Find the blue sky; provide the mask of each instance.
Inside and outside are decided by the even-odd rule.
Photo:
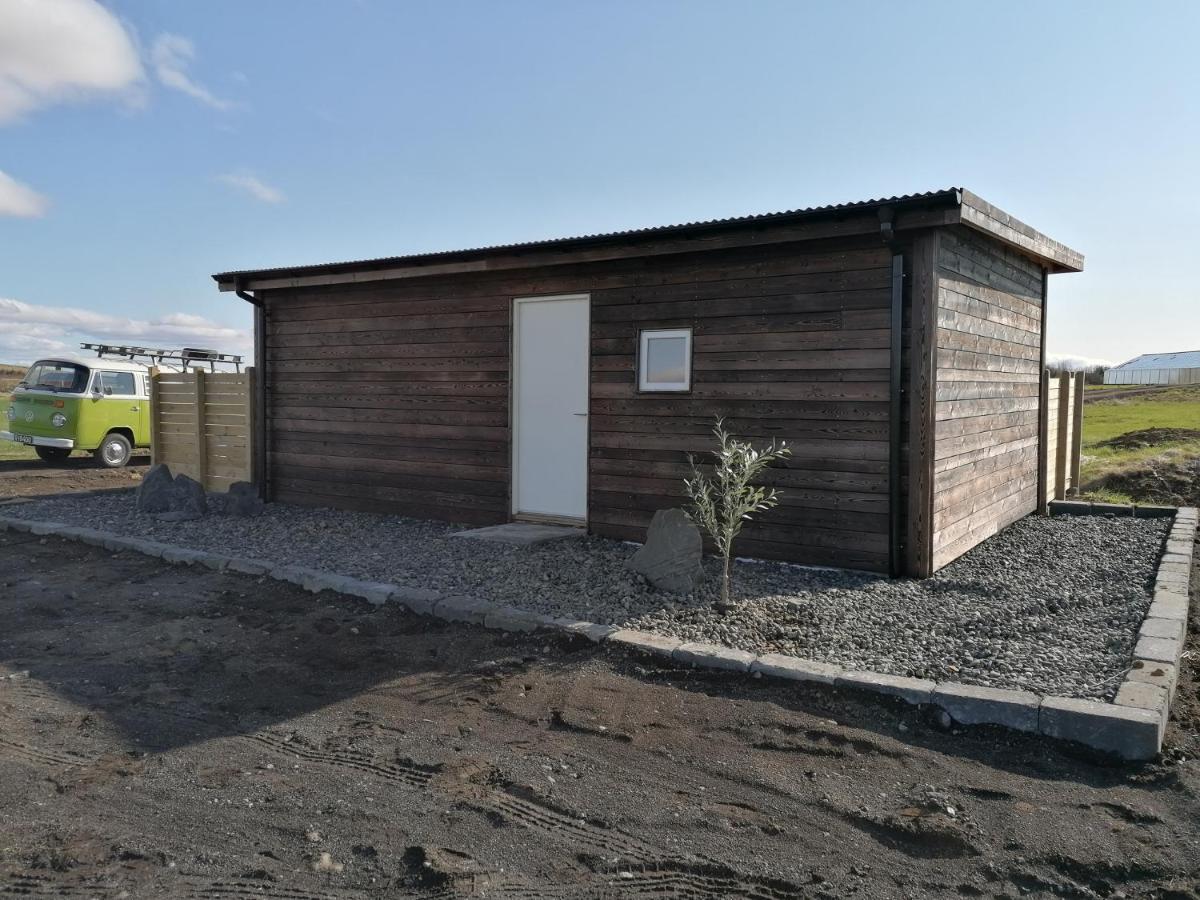
[[[1087,272],[1051,279],[1050,352],[1119,361],[1142,352],[1200,348],[1200,290],[1193,274],[1200,189],[1200,3],[597,2],[479,2],[158,0],[0,0],[0,359],[24,359],[84,335],[160,342],[197,341],[244,348],[249,311],[209,279],[213,271],[391,255],[769,211],[962,185],[1087,255]]]

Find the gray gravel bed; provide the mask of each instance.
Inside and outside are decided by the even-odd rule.
[[[709,581],[702,593],[682,598],[657,592],[624,566],[635,546],[593,537],[522,547],[451,538],[458,526],[391,516],[269,504],[264,515],[253,520],[214,516],[193,522],[165,523],[136,514],[131,494],[44,500],[7,508],[7,514],[92,527],[197,549],[328,570],[360,578],[472,595],[529,610],[620,625],[757,652],[778,652],[865,670],[1070,696],[1112,699],[1131,660],[1137,630],[1151,602],[1150,588],[1169,520],[1095,517],[1027,517],[926,580],[892,580],[861,573],[743,561],[734,570],[738,609],[724,616],[713,610],[718,564],[706,559]]]

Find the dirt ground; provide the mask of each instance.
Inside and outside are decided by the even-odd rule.
[[[1115,765],[1040,739],[987,729],[947,734],[924,722],[917,711],[842,692],[689,672],[568,638],[508,635],[444,623],[265,580],[177,568],[153,560],[25,534],[0,533],[0,896],[44,897],[341,898],[716,898],[857,897],[1200,897],[1200,709],[1195,656],[1190,656],[1163,760],[1144,766]]]
[[[149,455],[135,455],[125,469],[106,469],[97,465],[91,457],[75,456],[61,463],[50,465],[38,459],[20,460],[0,460],[0,501],[11,498],[44,496],[52,494],[134,486],[140,481],[150,462]]]

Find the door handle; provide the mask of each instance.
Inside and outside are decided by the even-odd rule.
[[[131,407],[131,411],[137,412],[140,411],[140,407],[136,406],[132,406],[134,407]]]
[[[588,413],[584,412],[577,412],[572,415],[577,416],[585,417],[589,415]]]

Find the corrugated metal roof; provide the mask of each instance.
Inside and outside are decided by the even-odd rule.
[[[520,251],[597,242],[756,223],[765,223],[899,203],[943,200],[958,202],[962,188],[953,188],[860,201],[749,215],[584,235],[477,247],[466,249],[426,252],[408,255],[352,260],[331,263],[226,271],[213,276],[219,283],[250,275],[260,276],[298,271],[317,272],[353,267],[404,265],[461,256],[509,251]]]
[[[1154,354],[1146,354],[1126,362],[1114,368],[1123,369],[1158,369],[1181,368],[1200,368],[1200,350]]]

